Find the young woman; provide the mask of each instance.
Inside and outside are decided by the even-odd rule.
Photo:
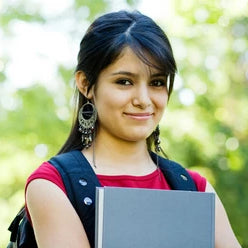
[[[161,150],[159,143],[159,131],[158,126],[172,91],[176,65],[170,44],[164,32],[148,17],[138,12],[131,12],[121,11],[104,15],[95,20],[89,28],[81,42],[78,57],[78,63],[75,74],[78,97],[77,116],[68,139],[59,153],[63,153],[79,149],[90,164],[102,186],[141,187],[141,188],[170,189],[170,185],[162,175],[155,161],[151,159],[150,154],[151,148],[157,152]],[[26,189],[26,208],[33,226],[39,248],[60,247],[86,248],[91,246],[83,225],[74,208],[67,197],[65,187],[59,173],[49,162],[45,162],[28,178]],[[236,248],[240,247],[232,230],[222,203],[216,194],[216,248],[224,248],[229,247]],[[213,188],[206,180],[197,173],[188,171],[196,185],[198,191],[215,192]]]

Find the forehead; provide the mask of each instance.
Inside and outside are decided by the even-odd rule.
[[[121,52],[119,56],[107,67],[101,72],[107,73],[112,71],[121,70],[125,71],[138,72],[145,71],[151,73],[155,73],[160,72],[162,71],[158,69],[159,67],[158,63],[147,53],[144,53],[145,56],[141,58],[129,47],[125,47]]]

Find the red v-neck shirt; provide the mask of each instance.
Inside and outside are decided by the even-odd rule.
[[[97,175],[98,180],[102,186],[127,187],[137,188],[160,189],[169,190],[171,189],[164,176],[163,175],[162,171],[156,169],[155,171],[147,175],[142,176],[120,175],[108,176],[110,175]],[[56,168],[48,162],[44,162],[31,174],[27,180],[25,191],[26,192],[27,187],[30,182],[36,179],[44,179],[50,181],[56,185],[66,194],[67,194],[62,178],[60,174]],[[198,173],[190,170],[187,170],[190,175],[196,184],[197,190],[201,192],[205,192],[206,184],[207,180]],[[27,215],[30,220],[29,211],[26,205]]]

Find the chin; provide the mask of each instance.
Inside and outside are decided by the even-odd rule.
[[[146,139],[150,136],[152,132],[146,132],[138,131],[140,132],[128,133],[130,134],[126,136],[126,140],[134,142],[145,141],[146,141]]]

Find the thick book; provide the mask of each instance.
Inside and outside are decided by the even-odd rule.
[[[192,248],[214,248],[215,232],[215,197],[213,193],[183,191],[163,190],[111,187],[100,187],[96,189],[96,217],[95,248]]]

